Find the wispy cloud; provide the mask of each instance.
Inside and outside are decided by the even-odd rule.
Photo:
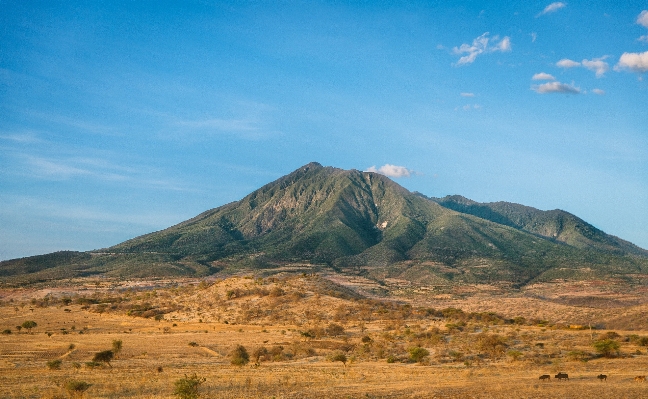
[[[35,144],[46,143],[46,141],[39,138],[33,133],[13,133],[9,134],[0,134],[0,140],[7,141],[19,144]]]
[[[638,16],[636,22],[636,23],[645,27],[648,28],[648,10],[643,10]]]
[[[457,107],[453,110],[457,111],[461,109],[462,110],[466,111],[473,110],[477,110],[482,108],[482,105],[478,104],[467,104],[461,107]]]
[[[592,90],[593,93],[599,95],[604,95],[605,93],[605,91],[601,89],[596,88]]]
[[[568,59],[562,59],[556,63],[556,66],[563,68],[572,68],[581,66],[581,63]]]
[[[463,97],[474,97],[475,95],[474,93],[468,92],[464,92],[460,93],[460,96]]]
[[[566,5],[566,4],[562,2],[553,2],[544,8],[537,16],[537,17],[548,14],[553,13],[567,6]]]
[[[81,157],[47,157],[31,155],[21,155],[17,157],[24,166],[25,176],[32,178],[54,181],[63,181],[75,179],[90,179],[94,182],[116,182],[158,189],[176,191],[192,191],[185,183],[166,178],[156,178],[156,172],[145,168],[138,168],[125,166],[113,163],[101,158]]]
[[[597,78],[602,77],[609,69],[609,64],[603,61],[608,57],[603,55],[603,57],[590,60],[585,59],[581,62],[582,66],[590,70],[595,72]]]
[[[453,48],[453,52],[458,55],[462,55],[455,65],[459,66],[473,63],[479,55],[496,52],[511,52],[511,39],[507,36],[500,40],[498,35],[491,37],[490,39],[488,31],[473,40],[471,44],[462,44],[461,46]]]
[[[388,164],[386,164],[377,169],[376,166],[372,166],[366,169],[365,172],[370,172],[382,174],[386,176],[394,178],[409,177],[417,173],[403,166],[399,166]]]
[[[556,80],[555,77],[550,74],[542,72],[541,73],[537,73],[533,75],[532,80]]]
[[[646,43],[648,43],[648,35],[644,35],[640,36],[637,40],[638,41]]]
[[[643,73],[648,71],[648,51],[641,53],[623,53],[614,69],[618,71],[623,70],[628,70],[639,73]]]
[[[579,94],[581,93],[580,89],[572,85],[567,84],[559,82],[550,82],[539,85],[535,85],[530,88],[540,94],[556,93],[561,94]]]

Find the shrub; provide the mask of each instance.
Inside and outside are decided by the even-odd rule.
[[[6,329],[2,331],[2,334],[7,335],[11,334],[13,332],[9,329]]]
[[[592,344],[596,351],[603,356],[609,358],[614,357],[619,354],[620,345],[617,341],[610,339],[604,339],[595,342]]]
[[[87,368],[92,369],[97,368],[102,366],[102,363],[97,362],[93,361],[89,361],[91,362],[86,362],[85,365]]]
[[[61,369],[62,361],[61,359],[56,359],[54,360],[48,361],[47,364],[48,369],[53,370],[59,370]]]
[[[174,395],[181,399],[195,399],[199,397],[199,386],[207,380],[203,377],[198,377],[195,373],[191,376],[184,375],[186,377],[176,380],[174,384]]]
[[[266,347],[262,346],[262,347],[257,348],[253,351],[252,355],[255,360],[256,364],[260,362],[261,358],[265,358],[264,359],[268,356],[269,352]]]
[[[496,358],[503,353],[507,346],[505,337],[495,334],[490,335],[488,334],[480,334],[478,338],[478,343],[479,349],[483,351],[488,353],[492,358]]]
[[[65,387],[66,390],[72,398],[77,397],[82,397],[83,395],[92,385],[84,381],[71,380],[66,382]]]
[[[516,361],[524,354],[520,351],[516,350],[509,350],[508,352],[507,350],[507,355],[514,361]]]
[[[241,345],[237,345],[237,346],[230,354],[230,360],[232,365],[241,366],[246,365],[249,361],[249,355],[245,347]]]
[[[113,367],[109,363],[113,360],[114,354],[112,350],[105,350],[107,351],[102,351],[95,354],[93,358],[93,362],[106,363],[109,367]]]
[[[361,341],[364,343],[371,343],[372,341],[371,337],[370,337],[367,335],[366,335],[362,337]]]
[[[193,341],[192,341],[188,343],[188,345],[194,347],[198,347],[199,345],[199,344]]]
[[[326,331],[327,335],[332,336],[338,336],[343,335],[345,331],[343,327],[340,325],[333,323],[331,323],[327,326]]]
[[[331,357],[331,361],[336,362],[334,361],[339,361],[343,363],[344,366],[346,366],[346,363],[348,360],[345,354],[340,352],[336,352],[338,353],[334,353]]]
[[[123,346],[123,344],[122,340],[113,340],[112,343],[112,351],[116,357],[121,351]]]
[[[412,347],[408,349],[409,354],[409,358],[410,360],[415,362],[422,363],[426,357],[430,355],[429,351],[424,348],[420,347]]]

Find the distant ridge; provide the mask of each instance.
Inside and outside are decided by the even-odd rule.
[[[219,271],[226,273],[243,269],[268,271],[286,264],[299,264],[334,270],[341,273],[361,274],[378,280],[395,275],[408,280],[460,283],[484,283],[503,282],[520,286],[536,280],[618,278],[629,280],[648,271],[648,252],[624,240],[608,235],[575,216],[563,211],[543,211],[517,204],[502,202],[482,204],[460,196],[433,198],[410,192],[385,176],[375,173],[325,167],[314,161],[254,191],[241,200],[209,210],[193,218],[164,230],[137,237],[109,248],[88,252],[64,252],[0,262],[0,277],[7,282],[29,282],[95,275],[123,277],[204,276]]]

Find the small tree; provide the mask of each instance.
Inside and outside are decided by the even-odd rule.
[[[601,355],[609,358],[619,354],[620,345],[617,341],[610,339],[604,339],[595,342],[592,344],[596,351]]]
[[[342,362],[345,367],[348,360],[345,354],[340,352],[339,352],[332,355],[331,360],[332,362],[338,361]]]
[[[424,348],[420,347],[411,347],[408,351],[410,355],[409,356],[410,360],[414,361],[415,362],[422,363],[425,359],[430,354],[429,351]]]
[[[514,361],[516,361],[524,354],[520,351],[516,350],[509,350],[508,352],[507,350],[507,355]]]
[[[62,361],[61,359],[56,359],[54,360],[48,361],[47,364],[48,369],[53,370],[59,370],[61,369]]]
[[[67,391],[71,398],[79,397],[83,397],[83,394],[93,385],[83,381],[71,380],[66,382],[65,387],[66,391]]]
[[[245,347],[241,345],[237,345],[237,346],[230,354],[230,358],[232,366],[233,365],[241,366],[246,365],[249,361],[249,355]]]
[[[107,351],[102,351],[95,354],[93,358],[93,362],[104,363],[111,367],[110,363],[113,359],[114,355],[113,351],[109,350],[105,350]]]
[[[206,378],[198,377],[195,373],[191,376],[185,375],[185,378],[182,378],[175,381],[174,386],[175,384],[174,394],[180,399],[195,399],[199,397],[199,389],[200,385],[206,381]]]
[[[31,332],[31,330],[36,327],[37,327],[37,323],[34,321],[29,320],[22,323],[21,327],[27,329],[30,334]]]

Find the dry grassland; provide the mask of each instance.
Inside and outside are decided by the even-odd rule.
[[[342,288],[317,277],[293,277],[281,279],[234,278],[199,284],[164,284],[154,289],[137,289],[125,283],[104,283],[80,285],[45,291],[14,290],[0,293],[0,329],[13,331],[0,336],[0,398],[70,398],[64,387],[67,381],[78,380],[92,384],[83,397],[94,398],[174,398],[174,381],[194,373],[207,379],[200,387],[201,398],[510,398],[648,398],[648,384],[634,382],[635,376],[648,374],[648,355],[641,339],[648,331],[578,330],[560,327],[547,316],[548,324],[539,327],[532,319],[539,315],[532,306],[563,310],[562,321],[570,322],[568,315],[600,317],[602,308],[579,307],[536,298],[473,297],[436,299],[418,307],[395,302],[359,300]],[[117,339],[124,345],[110,365],[87,367],[96,352],[110,349]],[[622,347],[610,357],[598,356],[591,343],[612,336]],[[232,366],[230,354],[237,345],[243,345],[251,356],[246,366]],[[504,316],[468,315],[468,311],[480,310],[497,307]],[[442,308],[464,303],[464,314],[442,313]],[[29,319],[38,323],[31,333],[14,328]],[[413,360],[411,348],[425,348],[430,355]],[[558,382],[552,376],[560,371],[569,373],[569,381]],[[331,361],[332,354],[344,354],[349,362]],[[60,369],[49,369],[47,363],[60,358]],[[505,317],[523,316],[527,319],[514,324]],[[254,354],[261,347],[268,349],[256,362]],[[552,374],[550,383],[538,380],[541,374]],[[598,381],[597,374],[607,374],[607,382]]]

